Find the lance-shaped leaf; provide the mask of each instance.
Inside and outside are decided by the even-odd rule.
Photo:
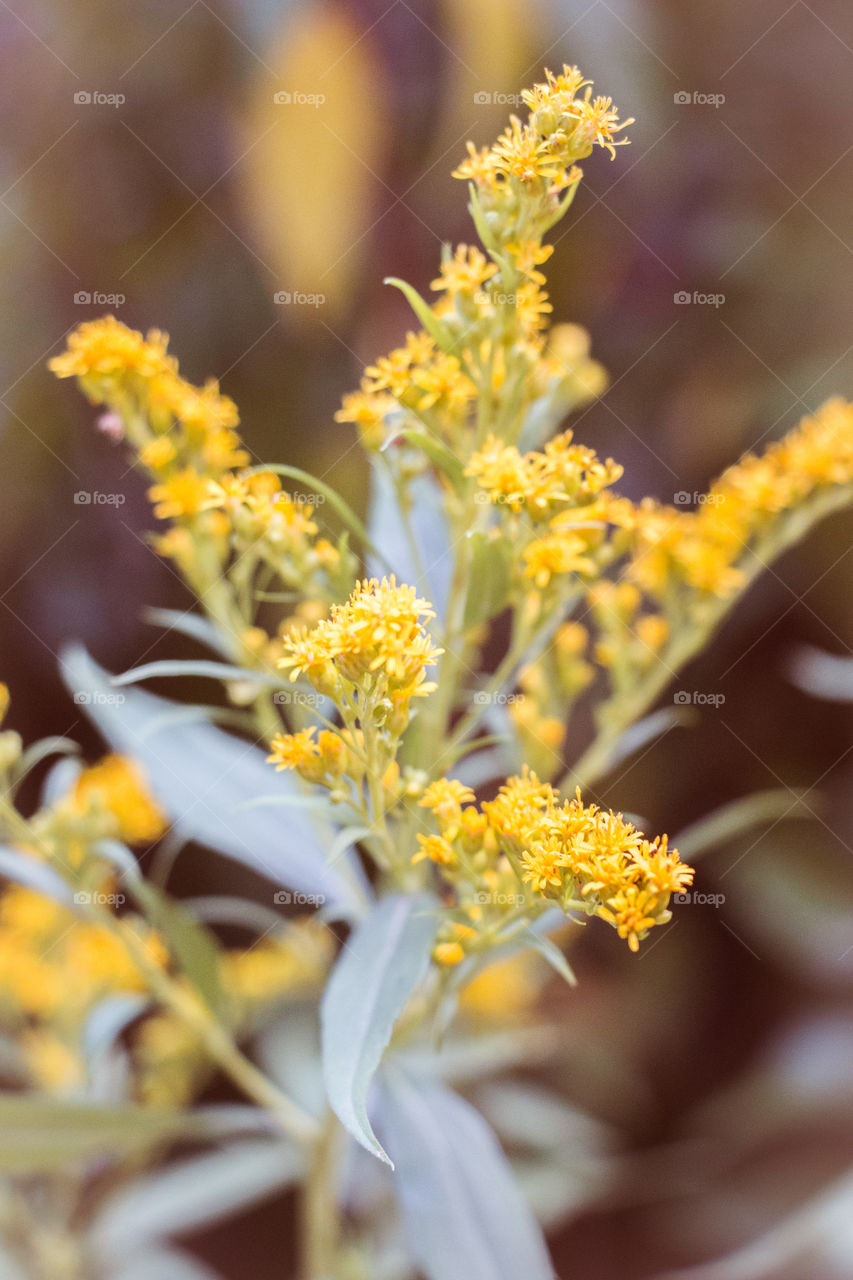
[[[509,1164],[491,1128],[475,1108],[434,1078],[408,1076],[398,1070],[385,1072],[376,1112],[377,1124],[396,1165],[395,1183],[413,1259],[429,1280],[535,1280],[553,1280],[554,1274],[542,1233],[514,1180]]]
[[[464,624],[468,628],[489,620],[500,612],[506,606],[510,581],[510,547],[499,538],[492,538],[478,530],[470,534],[472,548],[471,584],[466,602]]]
[[[372,1130],[367,1112],[368,1091],[399,1015],[427,969],[431,946],[437,929],[436,903],[427,895],[393,895],[383,899],[361,924],[342,951],[326,989],[321,1009],[323,1073],[330,1105],[346,1128],[365,1149],[391,1164]]]
[[[398,288],[404,295],[424,328],[443,352],[452,352],[459,344],[459,339],[436,315],[434,310],[419,294],[416,289],[405,281],[395,277],[386,277],[382,283]]]
[[[210,1124],[203,1114],[129,1105],[121,1107],[98,1106],[29,1094],[0,1095],[0,1170],[4,1173],[31,1174],[66,1168],[73,1161],[141,1151],[176,1138],[200,1138],[208,1132]]]
[[[201,712],[194,720],[191,708],[185,708],[187,718],[176,716],[177,704],[133,687],[116,694],[108,675],[79,647],[65,653],[63,666],[66,682],[113,749],[137,759],[145,770],[154,794],[178,832],[252,868],[275,884],[322,899],[327,907],[356,913],[363,893],[355,860],[340,859],[334,868],[327,864],[326,849],[335,835],[332,826],[297,806],[288,810],[286,822],[274,809],[238,809],[242,803],[260,795],[300,796],[299,784],[268,766],[263,750],[210,724]]]

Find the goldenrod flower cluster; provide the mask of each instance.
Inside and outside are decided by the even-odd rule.
[[[513,115],[508,128],[491,148],[480,150],[468,143],[468,158],[454,174],[475,184],[481,208],[488,221],[489,228],[502,242],[538,239],[568,207],[566,193],[573,194],[581,175],[576,163],[590,156],[595,146],[602,146],[614,157],[614,147],[629,141],[615,136],[634,121],[619,122],[618,111],[609,98],[593,97],[591,85],[576,67],[565,66],[557,76],[546,70],[546,80],[522,94],[530,116],[525,124]]]
[[[151,793],[143,771],[136,762],[126,757],[112,754],[104,757],[96,764],[82,769],[66,802],[69,808],[81,813],[102,812],[107,816],[107,834],[130,844],[151,844],[162,836],[168,827],[168,819]]]
[[[602,918],[613,926],[634,952],[650,929],[671,919],[668,907],[671,894],[681,892],[692,882],[693,869],[683,863],[664,835],[650,841],[620,814],[581,801],[580,793],[568,801],[526,768],[521,775],[508,779],[494,800],[476,807],[473,792],[454,780],[441,779],[428,788],[420,803],[435,813],[438,833],[421,837],[417,860],[432,860],[456,898],[456,915],[436,949],[436,960],[445,965],[459,963],[465,955],[491,944],[514,918],[534,918],[550,901],[566,912],[577,911]]]
[[[18,1056],[14,1066],[22,1083],[49,1093],[68,1094],[83,1090],[88,1080],[85,1039],[86,1022],[101,1002],[110,997],[148,994],[146,975],[136,966],[120,936],[104,925],[81,920],[72,910],[30,889],[11,884],[0,895],[0,1029],[14,1039]],[[308,920],[294,923],[277,939],[268,939],[248,950],[224,950],[220,957],[220,979],[228,1004],[230,1024],[242,1034],[256,1026],[283,999],[299,999],[322,984],[333,955],[330,933]],[[135,1091],[142,1101],[160,1105],[179,1105],[188,1101],[211,1070],[199,1037],[170,1011],[150,1012],[134,1031],[130,1042]],[[131,924],[152,963],[165,972],[170,959],[161,937],[136,917]]]
[[[176,358],[168,354],[168,337],[157,329],[143,335],[110,316],[80,325],[69,337],[67,350],[49,363],[58,377],[75,377],[91,402],[104,405],[118,418],[141,463],[155,481],[149,490],[155,517],[173,523],[154,543],[160,553],[172,558],[226,634],[228,645],[248,665],[272,660],[269,641],[250,643],[257,604],[249,591],[249,610],[240,607],[256,577],[268,588],[275,583],[310,598],[330,601],[348,590],[353,577],[351,554],[320,535],[312,504],[283,490],[275,474],[246,471],[250,458],[238,434],[239,417],[235,404],[220,392],[214,379],[197,388],[180,375]],[[221,583],[234,562],[239,562],[240,593],[223,594]]]
[[[432,307],[406,288],[424,328],[409,334],[405,344],[367,369],[360,390],[346,397],[336,420],[356,424],[365,447],[375,449],[414,423],[427,427],[465,459],[483,438],[482,424],[489,418],[502,422],[502,437],[518,429],[506,416],[506,401],[518,404],[526,397],[548,396],[563,414],[602,391],[605,373],[590,357],[587,335],[576,326],[558,326],[546,337],[551,308],[541,267],[554,252],[541,238],[566,211],[582,175],[576,163],[599,145],[612,152],[622,125],[609,99],[592,98],[589,84],[576,69],[567,67],[526,95],[531,117],[524,125],[516,118],[492,148],[479,151],[469,144],[469,155],[454,175],[470,181],[472,213],[486,252],[465,244],[444,251],[440,272],[431,287],[442,296]]]
[[[135,334],[111,318],[80,327],[52,368],[62,376],[76,375],[87,394],[120,415],[143,463],[154,476],[155,515],[175,522],[162,543],[204,599],[235,557],[243,567],[208,611],[219,627],[238,632],[243,662],[277,666],[315,689],[281,728],[277,711],[261,725],[273,762],[350,806],[365,823],[364,850],[399,889],[439,881],[447,910],[434,955],[446,967],[500,945],[552,905],[607,920],[635,951],[649,929],[669,919],[669,901],[693,876],[663,836],[650,841],[620,814],[562,794],[546,780],[563,774],[566,731],[575,702],[589,689],[601,690],[591,767],[607,766],[622,732],[642,715],[677,667],[695,653],[756,570],[823,513],[853,498],[853,406],[833,400],[783,440],[729,469],[693,509],[619,496],[622,468],[576,440],[562,425],[567,411],[601,393],[607,378],[578,325],[552,325],[544,270],[554,251],[543,239],[569,207],[582,176],[579,166],[599,147],[613,158],[626,126],[609,98],[596,96],[578,68],[566,66],[523,93],[528,119],[513,118],[492,147],[469,149],[455,176],[466,181],[479,245],[445,246],[429,303],[399,280],[418,322],[401,345],[366,368],[359,390],[346,397],[336,419],[357,426],[362,443],[391,479],[403,526],[410,519],[409,483],[421,472],[438,479],[454,565],[444,623],[412,587],[392,578],[356,582],[353,556],[321,536],[313,506],[283,491],[273,471],[247,470],[234,407],[213,382],[196,389],[182,379],[162,333]],[[483,805],[466,785],[445,776],[444,743],[454,760],[477,745],[485,711],[466,705],[478,653],[495,618],[508,614],[508,646],[489,687],[500,690],[523,769]],[[246,604],[273,584],[294,606],[270,636]],[[410,730],[414,701],[432,693]],[[445,649],[437,686],[427,675]]]
[[[91,1012],[107,997],[145,993],[147,982],[119,938],[106,927],[79,919],[71,910],[30,889],[11,884],[0,895],[0,1027],[15,1038],[20,1055],[18,1069],[24,1082],[50,1092],[74,1092],[86,1082],[86,1065],[83,1040],[86,1021]],[[138,921],[135,927],[151,963],[164,968],[168,958],[160,938],[149,928]],[[101,891],[105,896],[110,885],[103,882]]]

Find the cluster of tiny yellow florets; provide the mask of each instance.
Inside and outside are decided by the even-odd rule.
[[[105,874],[103,861],[98,852],[99,841],[118,840],[130,845],[151,845],[163,836],[168,827],[168,819],[150,789],[144,772],[133,760],[123,756],[107,755],[94,765],[83,767],[69,790],[37,811],[29,821],[34,838],[32,845],[27,844],[27,852],[38,859],[54,859],[64,872],[87,879],[92,866],[96,877]]]
[[[416,861],[431,860],[456,898],[452,918],[436,947],[436,960],[445,965],[458,963],[466,955],[493,944],[506,924],[522,916],[533,918],[549,904],[599,917],[611,924],[635,952],[648,930],[669,920],[668,900],[691,884],[693,872],[668,845],[666,835],[649,842],[624,816],[581,801],[580,794],[568,801],[526,768],[522,775],[510,778],[493,801],[476,806],[473,792],[458,781],[442,779],[430,785],[419,802],[434,813],[438,832],[420,836]]]
[[[108,406],[139,451],[144,465],[159,478],[151,495],[154,501],[167,507],[163,518],[196,515],[205,508],[208,497],[208,480],[250,461],[236,431],[239,421],[237,408],[212,379],[202,387],[195,387],[180,375],[176,358],[168,354],[168,336],[154,329],[145,336],[121,323],[112,315],[80,325],[68,338],[68,350],[51,361],[51,368],[58,377],[76,377],[83,391],[93,403]]]
[[[158,330],[143,335],[110,316],[81,325],[68,338],[68,349],[49,364],[58,377],[75,377],[91,402],[108,407],[107,428],[111,435],[126,436],[154,481],[149,491],[156,518],[172,522],[171,527],[154,541],[160,553],[173,559],[194,588],[203,596],[227,569],[232,556],[240,559],[244,581],[254,568],[288,587],[327,601],[338,597],[352,582],[351,558],[319,534],[311,502],[285,492],[274,474],[245,471],[250,458],[238,434],[239,417],[235,404],[220,392],[215,380],[197,388],[180,375],[177,360],[167,352],[168,338]],[[248,621],[235,610],[228,620],[238,641]],[[239,656],[250,660],[253,649],[247,643]]]
[[[548,395],[566,411],[600,393],[606,380],[602,368],[589,358],[587,336],[575,326],[559,326],[548,340],[550,305],[541,268],[554,251],[542,242],[543,235],[565,213],[582,175],[575,162],[589,155],[597,144],[612,152],[622,125],[609,99],[592,98],[589,85],[576,69],[567,67],[524,95],[531,117],[525,125],[513,116],[510,126],[492,148],[479,151],[469,143],[469,156],[454,175],[471,181],[472,213],[485,250],[465,244],[445,248],[439,275],[431,284],[441,298],[432,306],[418,299],[414,306],[425,328],[408,336],[405,344],[367,369],[359,391],[346,397],[336,420],[355,423],[367,448],[377,448],[415,420],[449,443],[461,458],[468,456],[478,437],[473,418],[498,415],[501,396]]]
[[[163,835],[168,825],[168,819],[151,792],[141,767],[127,756],[108,755],[94,765],[82,770],[66,802],[70,808],[83,812],[98,809],[107,815],[111,835],[130,844],[151,844]]]
[[[86,1072],[82,1033],[88,1014],[105,997],[140,994],[146,989],[145,979],[118,938],[106,927],[77,919],[71,910],[32,890],[12,885],[0,893],[0,1027],[15,1035],[21,1075],[25,1081],[49,1091],[70,1092],[84,1084]],[[137,931],[151,963],[164,967],[168,956],[157,935],[141,923]]]
[[[22,1084],[50,1093],[69,1094],[84,1090],[87,1080],[85,1029],[92,1012],[104,999],[143,995],[147,990],[147,977],[135,963],[120,936],[106,926],[80,919],[72,910],[28,888],[10,884],[0,894],[0,1029],[14,1041],[15,1059],[8,1065]],[[332,958],[332,941],[328,931],[308,920],[291,925],[278,939],[269,938],[249,950],[227,950],[219,953],[220,979],[233,1028],[247,1030],[281,998],[298,998],[322,983]],[[209,1068],[201,1042],[174,1014],[163,1011],[151,1013],[133,1032],[131,1050],[134,1073],[132,1087],[141,1100],[162,1105],[177,1105],[187,1102]],[[151,965],[166,971],[169,953],[157,933],[136,918],[132,925]],[[105,883],[99,895],[107,900],[109,886]]]
[[[397,584],[393,576],[389,579],[359,581],[347,602],[333,606],[328,617],[311,629],[286,638],[279,666],[290,671],[291,681],[304,674],[321,692],[332,693],[338,680],[363,689],[380,681],[384,692],[402,701],[426,695],[434,686],[425,683],[426,668],[436,662],[440,654],[423,625],[434,613],[429,602],[418,597],[413,587]]]
[[[469,157],[454,174],[475,184],[480,207],[488,219],[489,229],[504,242],[538,239],[564,210],[567,192],[570,198],[582,175],[576,164],[590,155],[596,145],[615,155],[614,147],[629,141],[615,136],[633,121],[621,122],[610,98],[592,97],[591,84],[576,67],[565,66],[558,76],[546,70],[546,81],[522,93],[530,118],[524,123],[515,116],[493,147],[480,150],[468,143]]]
[[[294,734],[279,734],[272,740],[270,760],[278,769],[294,769],[307,780],[335,789],[343,776],[360,784],[367,762],[364,751],[376,747],[371,730],[381,730],[381,775],[391,766],[396,781],[395,747],[409,723],[411,700],[428,695],[436,686],[426,680],[426,672],[441,656],[424,625],[434,612],[412,587],[397,584],[393,577],[360,581],[346,602],[332,606],[329,615],[312,628],[295,629],[285,639],[279,666],[290,673],[291,682],[303,676],[321,694],[333,700],[344,722],[340,730],[310,728]],[[371,762],[374,769],[380,765],[379,756]]]

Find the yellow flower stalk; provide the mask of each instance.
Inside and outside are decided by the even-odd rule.
[[[523,92],[528,118],[513,117],[492,147],[470,144],[454,176],[466,182],[477,244],[445,245],[427,300],[396,278],[417,319],[391,352],[372,361],[334,416],[357,432],[373,486],[368,528],[332,488],[287,463],[250,466],[235,407],[214,381],[197,388],[183,378],[163,332],[137,333],[109,317],[79,326],[51,367],[116,417],[148,480],[159,552],[172,558],[207,614],[203,633],[228,663],[206,661],[194,674],[221,676],[230,699],[226,726],[268,746],[267,762],[283,776],[244,800],[276,824],[260,863],[274,852],[300,889],[307,878],[347,886],[346,905],[281,927],[257,901],[240,902],[240,918],[270,926],[253,948],[224,950],[216,934],[147,880],[136,881],[138,900],[128,910],[90,910],[82,921],[27,889],[0,894],[0,1024],[19,1037],[25,1084],[58,1093],[80,1087],[84,1018],[104,994],[136,994],[151,1003],[132,1038],[133,1095],[149,1103],[188,1106],[215,1063],[305,1151],[305,1276],[375,1272],[366,1233],[336,1205],[338,1120],[367,1151],[391,1162],[371,1127],[367,1091],[384,1052],[426,1054],[454,1030],[458,1002],[466,1033],[509,1012],[517,1021],[537,1019],[543,962],[573,982],[561,945],[574,924],[609,925],[631,954],[667,922],[695,875],[665,834],[651,836],[591,789],[656,721],[639,723],[683,665],[699,652],[757,574],[825,515],[853,502],[853,405],[834,398],[776,443],[731,465],[695,505],[624,497],[622,464],[599,456],[565,425],[568,413],[600,396],[608,380],[580,326],[553,322],[546,278],[556,251],[545,239],[576,198],[584,162],[599,149],[615,160],[629,121],[571,65]],[[113,756],[82,772],[67,794],[25,820],[10,799],[24,770],[21,740],[2,734],[6,835],[19,851],[90,893],[120,883],[105,839],[145,846],[163,835],[168,822],[133,763]],[[325,1082],[328,1115],[309,1116],[236,1046],[288,1000],[320,1008],[321,1057],[306,1074]],[[318,815],[323,847],[310,849],[310,823],[294,836],[285,813]],[[532,1222],[533,1253],[512,1274],[545,1276]],[[233,855],[239,805],[228,795],[226,848]],[[251,754],[251,742],[225,733],[216,749]],[[395,1088],[390,1072],[377,1092],[380,1108]],[[403,1151],[397,1177],[424,1155]],[[246,843],[270,833],[248,820]],[[193,945],[169,931],[177,916]]]

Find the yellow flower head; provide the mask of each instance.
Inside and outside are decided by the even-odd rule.
[[[463,244],[458,246],[453,256],[444,260],[441,265],[440,276],[431,283],[431,289],[438,291],[446,291],[452,297],[461,294],[475,295],[485,282],[495,275],[498,269],[480,250]]]
[[[422,807],[430,809],[438,818],[441,829],[445,835],[455,835],[462,817],[463,806],[474,802],[474,792],[466,785],[455,779],[440,778],[427,787],[418,803]]]
[[[318,735],[315,725],[294,734],[277,734],[271,742],[271,752],[266,761],[275,765],[277,771],[292,769],[307,781],[314,783],[334,781],[347,772],[350,764],[350,755],[347,744],[339,734],[329,730],[321,730]]]
[[[482,807],[518,873],[521,882],[546,899],[553,899],[569,909],[580,909],[611,922],[634,951],[652,925],[664,923],[671,917],[667,907],[671,894],[680,892],[692,882],[693,869],[682,863],[676,850],[669,848],[666,836],[650,842],[622,815],[582,801],[579,791],[572,800],[563,800],[550,785],[541,783],[534,773],[526,771],[519,777],[510,778],[495,799]]]
[[[124,379],[131,376],[147,380],[165,372],[172,372],[176,366],[173,358],[167,356],[168,336],[156,330],[149,331],[147,338],[119,322],[115,316],[109,315],[103,318],[83,323],[69,335],[67,350],[50,361],[49,368],[60,378],[79,377],[87,388],[107,387],[111,381]]]
[[[393,577],[379,581],[375,579],[360,581],[347,602],[333,606],[328,617],[310,631],[284,639],[284,656],[278,665],[291,670],[291,680],[304,673],[313,681],[315,671],[327,675],[330,668],[350,684],[363,685],[381,680],[387,693],[406,693],[409,697],[425,695],[433,687],[424,683],[425,669],[436,662],[440,654],[423,627],[424,621],[434,615],[428,602],[418,597],[413,587],[398,585]]]
[[[94,802],[109,813],[115,822],[115,833],[118,838],[132,844],[152,843],[163,835],[168,825],[168,819],[149,790],[143,771],[133,760],[117,755],[108,755],[95,765],[84,769],[77,780],[73,795],[73,803],[80,809],[88,808]]]
[[[149,489],[148,496],[154,504],[154,515],[160,519],[170,519],[191,517],[216,504],[211,495],[209,481],[191,467],[175,473]]]

